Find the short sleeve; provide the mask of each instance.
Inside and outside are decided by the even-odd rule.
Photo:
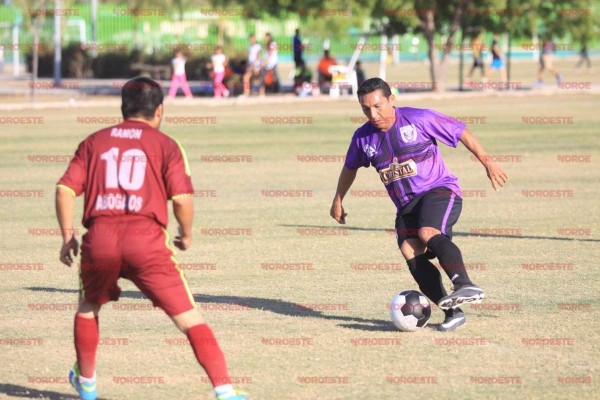
[[[421,131],[426,135],[438,140],[447,145],[453,147],[457,147],[461,136],[466,126],[464,123],[454,118],[433,110],[423,110],[420,120]]]
[[[369,167],[370,161],[361,147],[358,138],[358,130],[352,139],[346,155],[345,163],[345,167],[349,169],[355,170],[361,167]]]
[[[56,185],[64,187],[71,190],[75,196],[81,195],[85,189],[86,181],[88,160],[89,156],[88,151],[88,139],[79,144],[78,148],[66,171]]]
[[[171,199],[176,196],[190,194],[188,195],[193,195],[194,191],[191,179],[191,174],[186,154],[182,146],[177,141],[172,140],[170,145],[167,149],[164,177],[167,194],[167,198]]]

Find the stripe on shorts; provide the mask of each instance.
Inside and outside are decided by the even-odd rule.
[[[444,235],[446,232],[446,227],[447,221],[452,210],[456,194],[452,192],[452,194],[444,216],[443,219],[441,227],[441,231]]]
[[[165,243],[166,247],[170,250],[172,254],[170,258],[174,262],[176,270],[178,271],[191,304],[196,309],[196,304],[190,289],[189,288],[187,280],[184,275],[183,270],[179,266],[178,262],[174,256],[175,250],[171,247],[170,242],[170,238],[168,232],[163,228],[162,228],[165,234],[166,238]]]

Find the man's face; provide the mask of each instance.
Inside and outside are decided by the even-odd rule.
[[[375,90],[375,91],[358,98],[364,114],[373,125],[379,129],[385,131],[391,128],[395,121],[395,110],[393,105],[395,99],[392,94],[388,99],[384,96],[381,90]]]

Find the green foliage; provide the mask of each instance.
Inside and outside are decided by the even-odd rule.
[[[90,54],[82,49],[80,43],[72,43],[61,49],[61,56],[62,60],[61,67],[61,76],[69,78],[76,78],[81,79],[86,75],[92,66],[92,59]],[[38,77],[52,77],[54,68],[54,48],[46,46],[40,46],[38,53]],[[25,56],[28,72],[32,72],[33,58],[33,54],[31,50]]]

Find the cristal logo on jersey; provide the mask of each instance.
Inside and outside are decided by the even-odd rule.
[[[363,150],[366,154],[368,158],[370,158],[374,156],[376,154],[377,150],[373,146],[366,144],[365,144],[363,148]]]
[[[412,142],[416,140],[417,136],[417,132],[416,128],[414,124],[410,124],[412,125],[404,126],[400,127],[400,133],[403,141],[406,143]]]
[[[417,166],[415,162],[411,159],[401,163],[398,163],[397,159],[395,156],[392,163],[386,168],[379,170],[380,177],[383,183],[387,185],[392,182],[408,177],[417,175]]]

